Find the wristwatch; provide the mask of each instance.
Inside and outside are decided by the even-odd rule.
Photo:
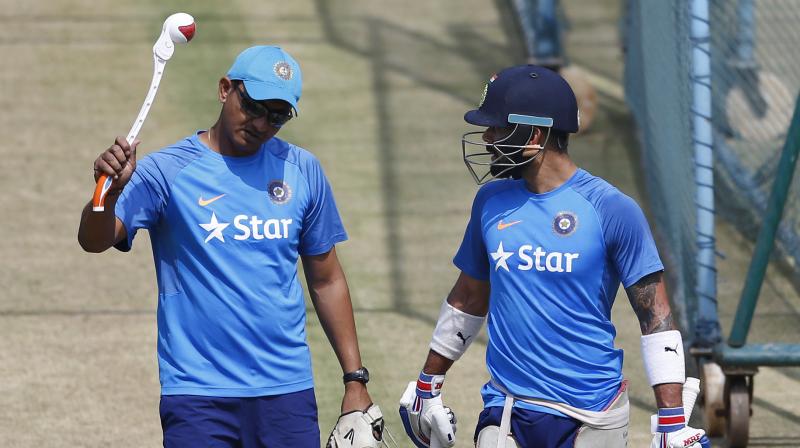
[[[343,374],[343,382],[345,383],[355,381],[365,384],[369,382],[369,372],[366,367],[362,367],[354,371]]]

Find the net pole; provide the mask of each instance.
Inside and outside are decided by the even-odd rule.
[[[692,110],[692,136],[695,164],[695,193],[697,257],[696,263],[697,275],[696,292],[698,304],[695,325],[694,345],[709,347],[721,340],[717,306],[715,244],[715,215],[714,192],[712,111],[709,6],[708,0],[690,0],[691,72]]]

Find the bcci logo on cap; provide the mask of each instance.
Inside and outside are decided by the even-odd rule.
[[[280,61],[275,64],[273,68],[275,75],[284,80],[287,81],[291,80],[293,74],[291,66],[285,61]]]
[[[275,180],[270,182],[267,188],[268,194],[272,202],[278,205],[284,205],[290,200],[291,196],[291,190],[289,186],[284,182],[280,180]]]
[[[555,217],[553,221],[553,229],[556,234],[560,236],[568,236],[574,233],[578,224],[577,216],[571,212],[559,212]]]

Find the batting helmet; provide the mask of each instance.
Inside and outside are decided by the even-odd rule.
[[[462,138],[462,147],[465,163],[478,184],[499,177],[517,177],[521,171],[520,167],[530,162],[534,157],[522,157],[524,150],[532,148],[528,143],[533,135],[534,127],[541,127],[565,133],[576,133],[579,128],[579,113],[575,94],[567,82],[557,73],[543,67],[532,65],[521,65],[504,69],[487,82],[478,108],[467,112],[464,116],[466,122],[479,126],[499,128],[513,127],[512,132],[501,140],[489,143],[472,139],[482,132],[467,132]],[[485,174],[479,175],[475,170],[475,166],[489,167]],[[480,147],[478,153],[466,150],[469,145]]]

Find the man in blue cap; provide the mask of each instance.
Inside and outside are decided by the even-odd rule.
[[[384,422],[367,391],[368,371],[362,366],[348,287],[334,245],[347,239],[329,184],[317,159],[307,151],[274,136],[297,114],[302,85],[300,66],[288,53],[278,47],[258,46],[243,51],[217,86],[222,109],[215,124],[136,162],[136,141],[130,146],[122,136],[94,161],[95,180],[103,173],[115,178],[103,214],[83,209],[78,242],[86,251],[101,252],[113,246],[128,252],[138,229],[149,230],[158,281],[158,354],[161,389],[160,411],[165,447],[318,447],[320,441],[310,355],[305,333],[305,304],[297,270],[298,257],[302,260],[308,289],[321,323],[341,364],[345,391],[339,419],[331,443],[351,431],[348,441],[357,447],[377,447]]]
[[[462,139],[463,158],[477,184],[484,184],[475,196],[469,223],[454,262],[461,272],[447,299],[443,303],[424,366],[416,382],[410,382],[401,400],[400,413],[408,434],[417,446],[452,446],[455,442],[455,416],[442,402],[441,392],[447,370],[467,349],[488,317],[487,366],[491,379],[481,390],[484,404],[474,436],[478,448],[535,447],[626,447],[629,409],[625,382],[622,376],[622,350],[614,348],[615,329],[611,321],[611,308],[620,282],[624,286],[641,326],[644,365],[659,407],[652,448],[708,446],[703,430],[687,427],[681,396],[685,375],[681,334],[674,327],[663,281],[663,267],[645,218],[638,204],[605,181],[577,167],[567,152],[569,134],[579,130],[579,113],[572,88],[557,73],[535,65],[510,67],[489,78],[478,108],[465,113],[465,121],[487,129],[465,134]]]

